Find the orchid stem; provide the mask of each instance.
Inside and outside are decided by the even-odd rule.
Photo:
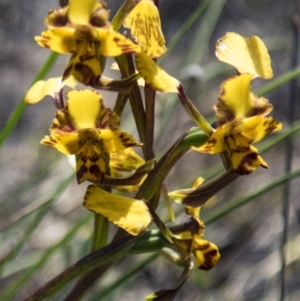
[[[186,94],[184,90],[182,85],[180,84],[178,88],[178,96],[184,108],[188,114],[197,125],[202,128],[202,129],[209,137],[214,131],[213,129],[207,121],[197,109],[193,104]]]
[[[91,251],[94,251],[106,245],[107,243],[108,235],[109,223],[107,219],[101,215],[97,214],[95,214],[94,219],[94,232],[92,246]]]
[[[163,183],[162,187],[162,191],[164,198],[166,207],[169,215],[170,221],[171,222],[175,222],[175,215],[173,210],[171,201],[169,195],[168,197],[168,192],[165,185]]]

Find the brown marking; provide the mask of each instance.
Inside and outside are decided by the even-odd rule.
[[[98,183],[102,181],[104,176],[104,174],[101,170],[97,164],[92,164],[90,168],[89,169],[90,174],[94,175],[96,178]],[[92,181],[92,179],[88,178],[88,179]]]
[[[87,167],[84,165],[82,165],[79,170],[78,169],[76,176],[77,174],[77,178],[78,184],[80,184],[86,179],[85,175],[88,171]]]
[[[96,76],[95,75],[92,69],[88,66],[82,63],[76,63],[74,67],[74,70],[80,73],[82,77],[82,83],[86,84],[84,85],[89,85],[93,86],[94,85],[99,81],[100,75]]]

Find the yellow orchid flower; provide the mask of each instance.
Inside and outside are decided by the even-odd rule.
[[[131,34],[134,38],[141,48],[141,52],[136,52],[135,57],[136,68],[145,81],[152,89],[163,92],[178,93],[179,81],[171,76],[156,64],[156,63],[153,59],[158,58],[166,52],[165,39],[162,32],[159,12],[152,0],[141,0],[128,15],[125,19],[123,25],[131,29]]]
[[[216,245],[208,241],[202,239],[204,232],[204,224],[200,218],[200,214],[201,206],[195,208],[188,206],[186,208],[186,214],[190,216],[190,220],[186,223],[186,227],[183,229],[176,229],[171,232],[163,223],[154,211],[149,207],[151,213],[154,221],[167,240],[168,240],[176,246],[181,254],[181,259],[185,260],[193,254],[196,260],[196,267],[200,269],[208,270],[214,267],[220,257],[218,249]],[[200,177],[193,182],[191,189],[187,189],[179,190],[169,193],[168,194],[170,198],[177,202],[182,203],[182,200],[187,197],[189,193],[193,191],[204,182],[204,178]]]
[[[67,93],[68,99],[65,108],[56,112],[56,116],[50,128],[51,135],[44,138],[41,143],[52,147],[65,154],[76,154],[76,170],[78,183],[88,180],[97,183],[101,182],[107,169],[107,160],[106,155],[109,153],[118,152],[128,147],[137,145],[137,141],[129,134],[120,131],[120,119],[113,111],[104,106],[102,96],[96,92],[89,90],[83,90],[79,91],[75,90]]]
[[[190,218],[184,224],[184,228],[174,227],[172,231],[164,225],[153,209],[149,205],[149,210],[153,218],[153,220],[164,236],[173,246],[170,252],[166,250],[165,253],[168,258],[184,268],[182,274],[176,284],[170,289],[164,289],[154,293],[146,297],[146,300],[172,300],[178,291],[188,278],[194,265],[192,259],[193,255],[195,259],[195,265],[198,269],[209,270],[214,267],[220,258],[220,254],[217,246],[209,241],[202,239],[204,232],[204,224],[199,217],[201,207],[194,208],[192,207],[186,207],[186,212]],[[179,190],[168,194],[177,201],[185,197],[188,190]],[[203,183],[203,178],[198,178],[193,184],[193,190]],[[173,249],[176,253],[172,252]]]
[[[72,75],[81,83],[92,86],[96,84],[99,80],[104,68],[104,60],[103,56],[110,56],[112,57],[127,53],[140,52],[140,47],[132,42],[124,36],[114,31],[108,21],[109,16],[109,12],[106,8],[106,4],[102,1],[92,0],[80,1],[82,0],[70,0],[69,5],[60,9],[50,11],[45,21],[49,29],[42,32],[41,36],[35,37],[35,39],[40,46],[45,47],[62,54],[71,53],[72,56],[63,75],[63,80]]]
[[[267,79],[273,76],[270,57],[264,44],[258,37],[243,37],[234,33],[227,33],[223,38],[217,41],[217,57],[221,60],[234,66],[237,70],[241,74],[230,78],[222,84],[219,99],[215,109],[217,115],[218,125],[211,135],[207,142],[202,147],[193,147],[193,149],[200,152],[212,154],[221,153],[225,151],[230,155],[232,165],[236,172],[242,175],[251,173],[259,166],[267,168],[269,167],[259,154],[257,149],[251,144],[257,142],[264,138],[267,134],[281,129],[281,123],[277,122],[271,117],[265,117],[272,109],[272,105],[263,97],[259,97],[251,92],[251,82],[256,77],[261,77]]]
[[[204,224],[199,218],[201,207],[194,208],[192,207],[186,207],[186,212],[198,225],[198,231],[192,232],[187,232],[183,234],[176,234],[176,238],[184,239],[184,241],[191,239],[192,243],[190,251],[195,256],[196,262],[196,268],[204,270],[209,270],[214,267],[220,258],[220,254],[217,246],[211,242],[202,239],[204,232]]]
[[[200,269],[207,270],[211,269],[216,264],[220,257],[218,249],[216,245],[208,241],[202,239],[204,232],[204,224],[200,218],[200,211],[202,206],[194,208],[195,207],[186,206],[186,214],[190,216],[193,222],[193,230],[190,230],[178,233],[175,235],[176,239],[175,246],[178,242],[189,254],[194,254],[196,261],[196,267]],[[169,197],[173,199],[176,202],[180,203],[192,192],[204,182],[204,178],[200,177],[192,183],[192,188],[188,189],[179,190],[168,193]]]

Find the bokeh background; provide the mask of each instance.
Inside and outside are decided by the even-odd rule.
[[[224,301],[281,300],[281,255],[282,238],[285,220],[289,226],[287,247],[286,288],[286,300],[300,301],[300,237],[299,233],[300,213],[300,180],[296,176],[286,184],[281,184],[256,197],[256,192],[267,187],[290,171],[297,171],[299,167],[299,138],[297,134],[288,139],[281,139],[281,135],[289,132],[292,124],[299,127],[299,78],[279,85],[266,95],[274,107],[273,116],[284,124],[282,132],[271,136],[259,145],[263,149],[270,145],[263,156],[270,166],[269,170],[259,169],[249,176],[241,177],[214,198],[204,209],[201,216],[207,223],[205,237],[219,245],[222,257],[216,267],[208,272],[195,270],[178,295],[177,300],[220,300]],[[0,259],[10,258],[1,265],[0,291],[7,293],[10,288],[17,287],[15,294],[4,300],[21,300],[72,263],[88,253],[92,231],[92,220],[84,221],[87,213],[82,204],[86,183],[78,186],[65,158],[53,150],[38,144],[47,131],[54,114],[54,106],[49,98],[40,103],[27,108],[11,134],[0,148]],[[299,66],[300,2],[291,0],[274,1],[270,0],[184,0],[160,0],[160,8],[163,30],[170,50],[161,61],[162,66],[171,74],[183,82],[189,96],[200,111],[213,122],[214,118],[213,106],[217,101],[220,85],[223,80],[234,74],[234,70],[215,58],[215,42],[227,32],[233,31],[246,36],[255,35],[261,37],[266,44],[271,57],[275,80]],[[0,129],[3,130],[8,118],[30,85],[34,77],[49,55],[49,50],[38,47],[32,38],[45,28],[43,21],[49,9],[58,7],[57,1],[23,0],[0,0]],[[171,265],[164,258],[158,257],[142,268],[137,277],[128,277],[128,281],[112,291],[102,291],[130,267],[137,265],[148,256],[128,257],[119,263],[97,283],[84,300],[143,300],[144,296],[160,288],[170,287],[180,275],[180,269]],[[194,126],[177,99],[171,96],[158,94],[156,106],[157,111],[155,152],[159,158],[182,133]],[[188,187],[195,178],[202,176],[208,180],[222,172],[219,157],[188,152],[172,170],[165,183],[169,190]],[[248,196],[253,197],[248,203],[219,218],[213,218],[228,204],[241,201]],[[61,75],[66,65],[68,56],[61,56],[46,78]],[[134,133],[135,127],[128,107],[121,120],[124,128]],[[113,16],[122,1],[110,0],[108,4]],[[253,84],[253,90],[258,91],[266,85],[265,81],[256,79]],[[108,104],[113,105],[116,93],[103,93]],[[70,286],[48,300],[62,300]],[[289,202],[289,220],[282,215],[285,202]],[[107,76],[118,77],[117,72],[106,69]],[[184,23],[187,30],[180,36]],[[160,216],[166,215],[163,209]]]

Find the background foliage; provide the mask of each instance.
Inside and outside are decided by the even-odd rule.
[[[209,272],[194,271],[192,276],[179,293],[177,300],[278,300],[280,296],[282,275],[281,260],[282,232],[285,224],[289,226],[287,249],[286,294],[290,300],[299,300],[299,278],[295,277],[299,271],[299,224],[300,220],[299,139],[297,134],[299,129],[299,23],[300,9],[297,1],[246,0],[242,1],[227,0],[175,1],[160,0],[162,25],[170,52],[160,62],[169,73],[183,81],[190,98],[206,116],[214,116],[212,107],[216,102],[221,82],[235,71],[215,59],[214,52],[216,40],[230,30],[246,36],[257,35],[267,44],[271,57],[275,78],[268,83],[258,80],[254,81],[254,91],[265,94],[274,106],[273,116],[284,124],[284,130],[267,138],[259,145],[262,150],[267,149],[264,157],[270,166],[269,170],[258,169],[255,173],[240,178],[219,194],[203,210],[202,216],[206,224],[206,236],[219,246],[222,257],[216,267]],[[33,40],[33,36],[38,34],[44,29],[43,20],[49,8],[57,7],[57,1],[20,0],[10,1],[1,0],[0,5],[0,79],[1,99],[0,122],[1,133],[0,174],[0,227],[1,289],[3,293],[0,300],[20,300],[87,253],[89,249],[92,230],[91,216],[82,206],[84,188],[78,186],[64,157],[50,149],[39,145],[39,141],[47,131],[53,116],[53,104],[46,100],[39,104],[26,109],[24,115],[16,114],[17,125],[7,137],[3,131],[10,115],[49,55],[47,50],[39,48]],[[90,293],[85,300],[139,300],[159,287],[169,287],[176,279],[181,271],[162,258],[144,255],[127,258],[115,266]],[[177,99],[159,93],[157,100],[156,142],[155,151],[160,155],[183,132],[193,126]],[[220,170],[220,162],[218,157],[189,152],[171,172],[165,183],[169,190],[189,185],[194,178],[202,176],[208,180]],[[61,55],[47,76],[61,74],[68,58]],[[128,111],[122,121],[124,128],[131,131],[134,127]],[[121,1],[108,1],[113,15]],[[61,300],[69,286],[50,300]],[[283,214],[286,202],[290,203],[289,219]],[[106,93],[105,98],[112,105],[115,97],[112,93]],[[107,68],[106,72],[112,76],[117,75]],[[19,106],[19,113],[23,112],[23,106]]]

